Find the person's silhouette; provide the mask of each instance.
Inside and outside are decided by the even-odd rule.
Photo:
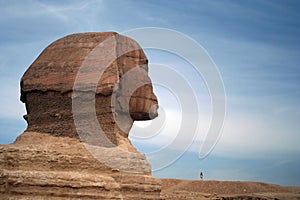
[[[203,180],[203,173],[201,171],[200,175],[200,179]]]

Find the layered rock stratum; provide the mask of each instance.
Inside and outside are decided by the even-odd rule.
[[[85,146],[77,138],[59,137],[53,136],[36,132],[26,132],[17,138],[14,144],[0,146],[0,199],[102,199],[160,199],[160,181],[152,177],[150,173],[148,164],[143,155],[140,155],[133,158],[134,162],[128,163],[127,158],[112,154],[115,153],[104,148],[104,152],[116,162],[122,164],[131,170],[131,172],[123,172],[118,169],[114,169],[105,164],[100,162],[86,150]]]

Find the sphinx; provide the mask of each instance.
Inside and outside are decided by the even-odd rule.
[[[27,121],[28,125],[27,131],[34,131],[59,136],[74,138],[80,136],[82,140],[96,145],[109,146],[118,145],[127,140],[130,129],[135,120],[151,120],[157,116],[157,99],[153,91],[151,81],[148,75],[148,60],[138,43],[128,37],[112,32],[103,33],[86,33],[69,35],[52,43],[41,53],[24,74],[21,80],[21,101],[25,103],[27,112],[24,117]],[[106,135],[98,135],[101,130]],[[95,122],[95,115],[98,121]]]
[[[25,103],[27,113],[24,117],[28,124],[27,129],[16,140],[13,144],[5,145],[0,145],[0,196],[6,199],[127,199],[160,199],[161,183],[151,175],[151,167],[144,154],[137,151],[128,139],[129,130],[136,120],[151,120],[158,116],[158,104],[148,72],[148,61],[143,51],[137,42],[125,36],[112,32],[103,32],[101,33],[82,33],[69,35],[54,42],[45,49],[30,66],[21,79],[21,101]]]

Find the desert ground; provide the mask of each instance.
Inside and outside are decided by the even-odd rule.
[[[227,200],[241,199],[245,200],[249,199],[263,200],[276,199],[293,200],[300,199],[300,187],[286,187],[273,184],[254,182],[225,181],[220,181],[210,180],[206,181],[196,180],[198,181],[191,180],[169,179],[162,179],[162,188],[161,197],[166,200],[170,200],[174,199],[181,200],[211,199],[229,199]]]

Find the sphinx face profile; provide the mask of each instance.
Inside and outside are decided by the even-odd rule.
[[[58,40],[49,45],[30,66],[23,76],[21,82],[21,101],[25,103],[26,107],[27,113],[24,117],[28,122],[28,126],[27,130],[48,133],[57,136],[78,137],[73,117],[72,102],[74,98],[74,85],[82,66],[86,63],[88,57],[95,68],[83,71],[83,78],[77,90],[83,93],[92,92],[95,97],[94,106],[96,112],[96,116],[105,133],[113,143],[117,143],[115,127],[115,116],[128,116],[122,123],[129,123],[125,126],[130,127],[135,120],[150,120],[156,117],[158,105],[157,99],[154,93],[151,81],[148,75],[148,61],[141,47],[133,40],[129,38],[118,34],[114,32],[103,32],[101,33],[85,33],[69,35]],[[85,99],[82,103],[82,109],[79,109],[87,125],[89,120],[89,110],[84,110],[84,104],[89,104],[90,99]],[[90,90],[89,88],[93,79],[97,81],[95,90]],[[125,129],[120,135],[127,136],[129,130]],[[97,76],[97,72],[103,70],[102,76]],[[129,115],[131,120],[127,119]]]

